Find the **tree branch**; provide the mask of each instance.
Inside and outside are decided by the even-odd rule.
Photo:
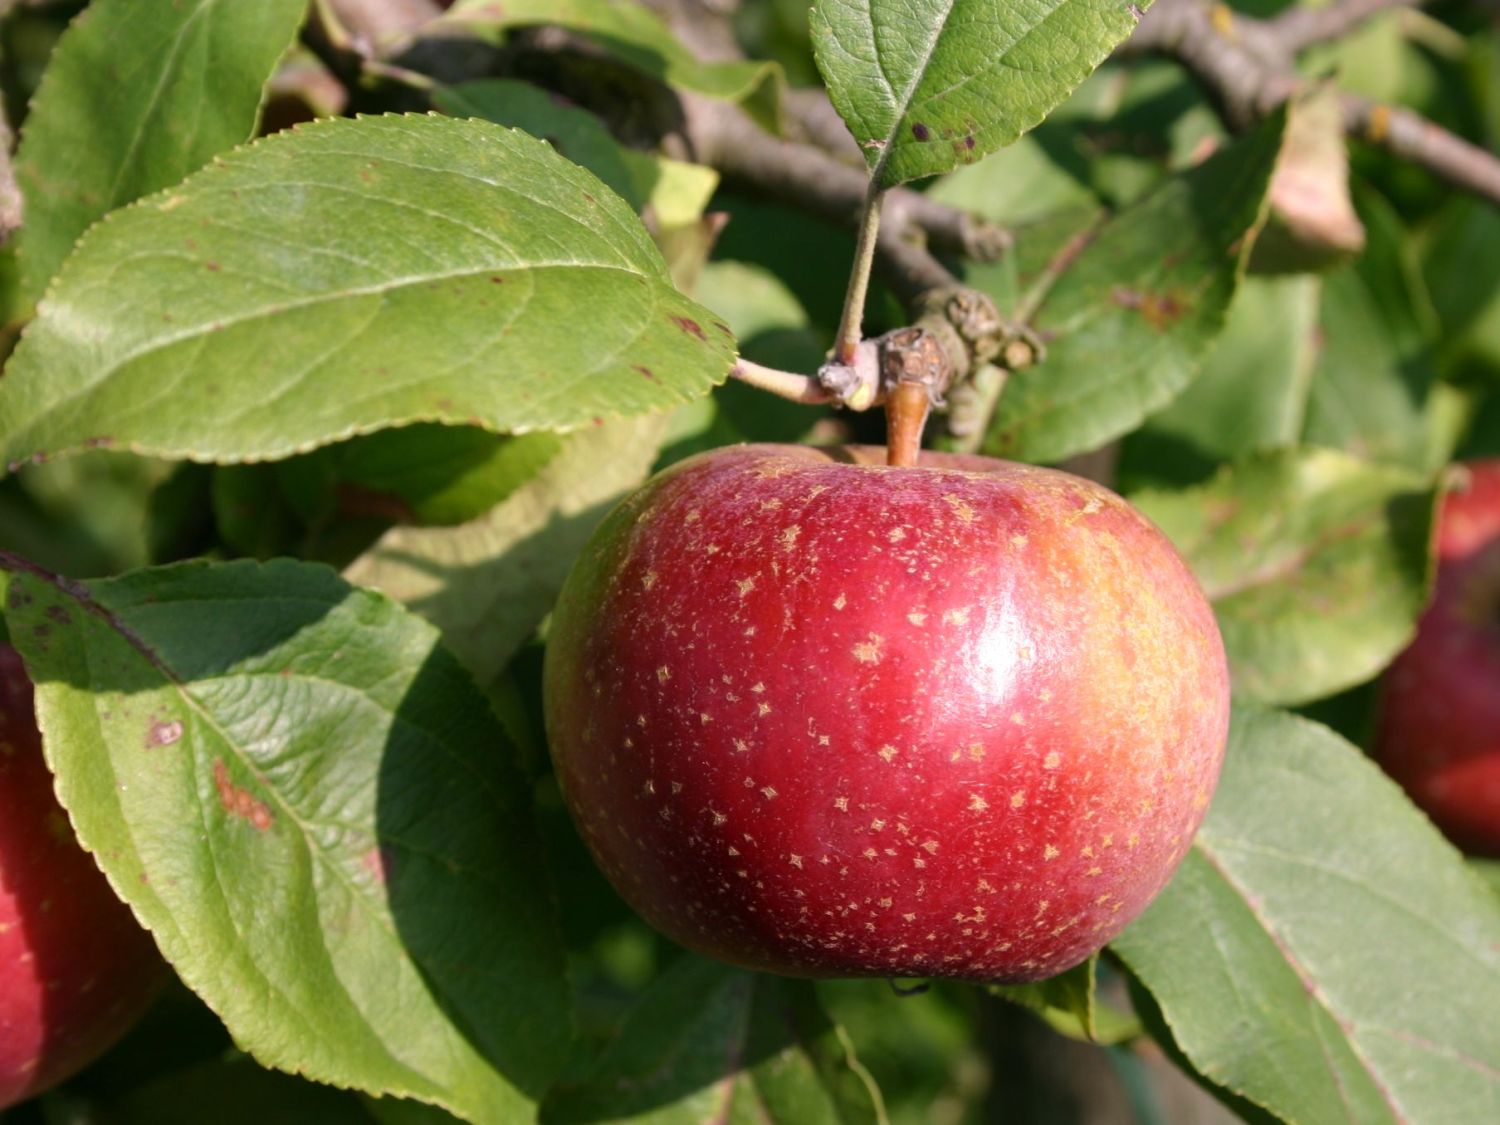
[[[1200,0],[1157,0],[1131,39],[1116,53],[1121,57],[1152,52],[1179,61],[1218,104],[1227,121],[1235,128],[1245,127],[1303,89],[1307,82],[1295,71],[1292,61],[1296,48],[1345,31],[1381,9],[1398,5],[1398,0],[1343,0],[1313,19],[1261,21],[1229,14],[1229,9]],[[1456,186],[1500,205],[1500,159],[1411,111],[1340,94],[1346,133],[1419,165]]]
[[[810,404],[823,404],[835,401],[836,396],[823,387],[816,378],[766,367],[744,358],[740,357],[730,371],[730,376],[760,389],[795,402]]]
[[[1373,102],[1360,96],[1344,93],[1339,96],[1347,133],[1383,147],[1395,155],[1427,168],[1454,185],[1475,195],[1500,205],[1500,161],[1493,153],[1470,143],[1418,114],[1404,108]]]
[[[765,132],[735,105],[688,94],[682,97],[690,156],[717,169],[726,180],[841,225],[854,225],[862,212],[868,181],[866,170],[843,163],[818,146],[776,138]],[[892,239],[915,244],[925,243],[940,251],[990,261],[1002,255],[1013,242],[1009,231],[971,214],[936,202],[921,193],[899,188],[885,194],[883,252]]]
[[[803,140],[823,149],[841,162],[856,168],[863,168],[866,162],[859,146],[832,104],[825,90],[820,87],[787,89],[783,106],[796,134],[795,139]]]
[[[1321,7],[1294,6],[1263,24],[1281,49],[1290,55],[1294,55],[1311,46],[1342,38],[1372,17],[1388,10],[1420,6],[1426,0],[1336,0]]]

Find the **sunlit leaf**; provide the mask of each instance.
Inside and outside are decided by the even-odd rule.
[[[876,187],[885,188],[924,176],[945,172],[997,150],[1035,125],[1097,66],[1133,28],[1138,18],[1129,5],[1106,0],[1044,0],[1040,3],[986,0],[818,0],[812,12],[812,35],[817,61],[834,103],[864,152]]]
[[[99,444],[218,462],[281,458],[363,432],[419,421],[461,422],[500,432],[575,427],[602,417],[658,411],[701,395],[724,376],[734,350],[728,329],[677,292],[639,219],[592,176],[533,137],[486,123],[438,117],[393,116],[317,123],[237,151],[179,186],[114,215],[89,233],[27,331],[0,384],[0,461],[11,463]]]

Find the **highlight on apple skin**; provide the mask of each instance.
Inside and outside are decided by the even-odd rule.
[[[1437,567],[1432,601],[1419,622],[1414,641],[1392,664],[1383,681],[1375,750],[1378,761],[1456,844],[1473,853],[1500,855],[1500,459],[1466,464],[1461,485],[1442,500],[1436,537]]]
[[[573,819],[602,869],[635,911],[679,944],[742,966],[794,976],[918,976],[1018,982],[1054,975],[1100,949],[1149,903],[1182,859],[1211,799],[1227,737],[1229,689],[1224,650],[1211,608],[1185,564],[1158,529],[1108,489],[1065,473],[976,457],[925,453],[917,468],[885,468],[880,450],[743,445],[698,456],[658,475],[608,516],[573,570],[554,614],[545,665],[546,722],[557,774]]]
[[[113,893],[93,860],[77,843],[65,813],[55,798],[33,712],[33,690],[17,652],[0,644],[0,1109],[43,1092],[80,1070],[114,1044],[144,1010],[164,977],[164,967],[151,939]]]

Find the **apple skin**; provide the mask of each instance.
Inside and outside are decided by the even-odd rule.
[[[1229,695],[1225,655],[1213,614],[1193,576],[1163,535],[1115,493],[1067,473],[973,457],[926,454],[916,468],[885,468],[882,450],[742,445],[697,456],[657,476],[608,516],[574,568],[554,613],[544,672],[546,720],[556,773],[574,820],[601,868],[635,911],[681,945],[744,967],[800,977],[918,976],[1016,982],[1044,978],[1080,962],[1119,932],[1163,886],[1187,850],[1215,786],[1227,735]]]
[[[0,1110],[46,1090],[82,1068],[111,1046],[145,1009],[165,974],[153,942],[113,893],[91,857],[81,849],[55,796],[33,713],[32,686],[15,651],[0,644]]]
[[[1436,537],[1436,576],[1432,601],[1419,622],[1414,641],[1391,665],[1384,679],[1375,747],[1376,758],[1457,845],[1473,853],[1500,856],[1500,459],[1467,464],[1464,482],[1442,501]]]

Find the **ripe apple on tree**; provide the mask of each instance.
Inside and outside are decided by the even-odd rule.
[[[924,454],[916,467],[885,467],[883,450],[750,445],[707,453],[660,474],[611,513],[581,556],[557,605],[545,665],[546,723],[561,787],[580,831],[617,890],[649,921],[682,945],[751,968],[801,976],[927,976],[996,981],[1038,980],[1077,964],[1119,932],[1168,881],[1205,813],[1225,748],[1229,695],[1225,655],[1212,611],[1187,567],[1159,531],[1110,490],[1065,473],[971,456]]]
[[[14,649],[0,645],[0,1109],[44,1091],[79,1070],[112,1045],[145,1009],[163,975],[155,945],[111,890],[92,858],[77,845],[64,810],[56,802],[32,708],[32,686]]]
[[[1436,537],[1437,572],[1432,602],[1419,622],[1415,639],[1390,667],[1384,682],[1375,753],[1384,767],[1457,845],[1473,852],[1500,856],[1500,459],[1467,464],[1462,485],[1443,499]]]

